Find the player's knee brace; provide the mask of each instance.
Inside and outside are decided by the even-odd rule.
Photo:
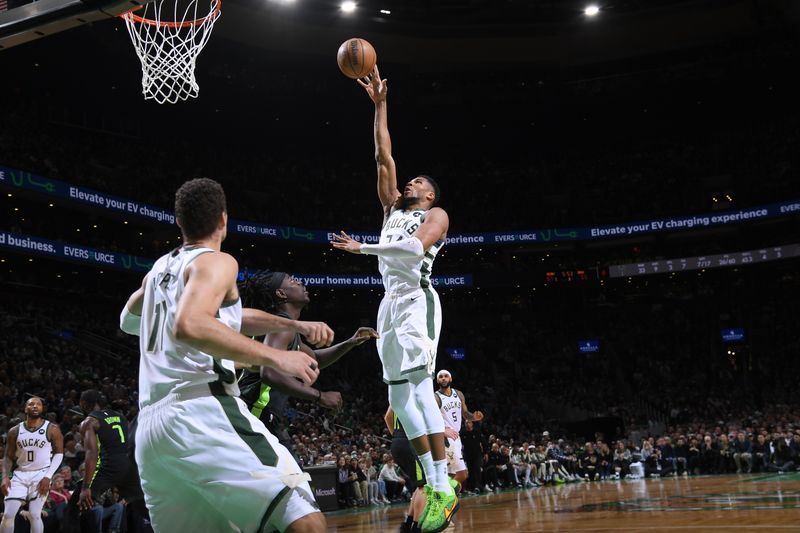
[[[413,440],[426,434],[426,422],[418,407],[411,383],[405,383],[389,385],[389,400],[392,408],[403,426],[409,440]]]

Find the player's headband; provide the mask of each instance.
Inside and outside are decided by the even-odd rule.
[[[449,371],[442,369],[444,370],[440,370],[437,375],[437,379],[443,376],[452,377]]]

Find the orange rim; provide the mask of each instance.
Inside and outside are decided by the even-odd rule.
[[[130,17],[131,20],[137,23],[153,26],[160,26],[178,28],[182,28],[200,25],[211,18],[215,17],[221,12],[221,0],[217,0],[217,3],[215,9],[205,17],[188,21],[179,22],[169,21],[158,21],[151,19],[145,18],[135,14],[134,12],[145,8],[146,6],[139,6],[121,15],[123,17]]]

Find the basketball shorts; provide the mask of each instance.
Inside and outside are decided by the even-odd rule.
[[[154,533],[201,531],[283,532],[292,522],[318,510],[308,480],[288,451],[247,408],[239,398],[223,395],[212,395],[207,385],[202,385],[193,392],[173,393],[140,411],[136,436],[136,460]]]
[[[141,491],[138,473],[135,464],[127,454],[116,454],[107,457],[100,463],[95,471],[94,477],[91,483],[92,495],[95,499],[112,487],[117,487],[121,498],[131,501],[141,496]]]
[[[463,457],[463,446],[460,438],[452,440],[447,437],[448,446],[445,450],[449,474],[454,474],[461,471],[468,470]]]
[[[377,340],[377,349],[383,365],[383,380],[388,384],[404,383],[412,377],[431,376],[435,368],[437,347],[442,321],[441,305],[437,292],[432,288],[422,288],[385,294],[379,308],[377,326],[380,336]]]
[[[396,463],[401,469],[406,477],[412,482],[411,486],[420,487],[424,487],[426,483],[426,479],[423,471],[416,454],[405,436],[396,436],[392,438],[390,451]]]
[[[38,484],[46,475],[48,468],[40,470],[28,471],[15,470],[12,477],[8,496],[4,499],[9,500],[19,500],[25,502],[35,500],[38,496]]]

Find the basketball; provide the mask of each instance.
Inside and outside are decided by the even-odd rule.
[[[371,72],[375,65],[377,58],[375,50],[369,42],[360,38],[350,38],[341,44],[337,53],[337,62],[339,67],[343,74],[352,79],[357,79],[366,76]]]

